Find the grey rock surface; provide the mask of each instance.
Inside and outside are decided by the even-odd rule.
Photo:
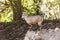
[[[46,30],[48,29],[43,29],[39,31],[30,31],[28,30],[25,36],[24,40],[60,40],[60,29],[58,28],[54,28],[56,29],[50,29]]]

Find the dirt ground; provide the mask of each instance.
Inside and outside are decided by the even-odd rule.
[[[6,23],[6,24],[4,24],[2,23],[0,24],[0,40],[24,40],[24,38],[28,30],[31,30],[31,31],[37,31],[37,30],[40,30],[40,27],[39,26],[36,26],[36,25],[31,28],[31,29],[29,29],[29,25],[27,25],[26,23],[21,24],[20,22],[22,21],[16,21],[15,23]],[[41,29],[42,30],[42,29],[46,29],[48,31],[49,29],[55,29],[57,27],[57,28],[60,28],[60,22],[58,21],[57,22],[43,22],[43,24],[41,25],[41,28],[43,28]],[[45,32],[45,33],[43,31],[44,35],[45,35],[46,33],[48,33],[48,34],[46,38],[48,38],[49,33],[48,32]],[[42,37],[44,39],[45,36]],[[53,35],[53,34],[50,34]],[[51,36],[54,37],[54,36]],[[42,35],[42,33],[41,34]],[[45,40],[47,40],[45,39]],[[43,30],[44,31],[44,30]],[[52,32],[53,33],[53,32]],[[56,32],[55,32],[56,33]],[[57,33],[58,33],[58,32]]]

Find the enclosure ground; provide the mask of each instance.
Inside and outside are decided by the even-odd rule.
[[[17,21],[14,23],[12,23],[0,24],[0,40],[24,40],[25,35],[27,32],[29,30],[36,31],[41,29],[39,28],[41,27],[35,26],[30,29],[29,29],[29,25],[25,23],[21,23],[23,24],[19,23],[23,21]],[[56,22],[44,22],[46,23],[43,22],[42,26],[41,24],[42,29],[40,30],[44,29],[46,29],[48,31],[50,29],[60,28],[60,22],[58,21]],[[43,30],[43,31],[44,31],[45,30]]]

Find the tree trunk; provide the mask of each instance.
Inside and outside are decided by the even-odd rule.
[[[22,9],[21,0],[13,0],[15,1],[10,0],[11,3],[13,8],[14,15],[14,19],[15,21],[21,19],[22,13]]]

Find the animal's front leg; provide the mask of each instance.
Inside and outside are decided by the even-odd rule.
[[[29,24],[30,25],[29,28],[31,29],[33,25]]]

